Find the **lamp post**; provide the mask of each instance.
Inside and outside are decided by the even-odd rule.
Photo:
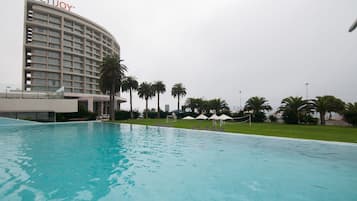
[[[8,98],[8,89],[10,89],[10,87],[8,86],[6,86],[6,94],[5,98]]]
[[[306,100],[308,100],[308,88],[310,84],[311,83],[306,82],[305,84],[306,88]]]
[[[242,110],[242,91],[240,89],[239,91],[240,105],[240,110]]]

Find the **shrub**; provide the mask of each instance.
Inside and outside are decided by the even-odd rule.
[[[353,125],[353,126],[357,126],[357,101],[355,104],[351,103],[347,104],[346,111],[344,113],[344,117],[345,121]]]
[[[130,111],[126,111],[122,110],[120,111],[116,111],[115,114],[115,120],[126,120],[131,118],[131,114]],[[137,111],[133,111],[134,119],[138,118],[139,116],[139,112]]]
[[[157,112],[155,111],[149,111],[148,114],[148,118],[157,118]],[[162,111],[160,111],[160,118],[166,118],[169,113]],[[143,114],[145,117],[145,112]]]
[[[85,106],[83,105],[79,105],[78,112],[76,113],[70,113],[60,114],[56,114],[56,119],[58,122],[75,121],[85,121],[96,120],[97,114],[93,112],[89,112]]]
[[[277,118],[275,115],[269,115],[269,118],[270,122],[274,123],[277,122],[278,119]]]
[[[319,120],[317,119],[319,118],[314,118],[312,115],[308,114],[307,115],[303,115],[301,118],[300,122],[304,124],[315,125],[317,125]]]
[[[266,120],[266,116],[264,112],[257,112],[253,114],[252,115],[252,122],[264,122]]]
[[[285,123],[290,124],[298,124],[298,120],[297,115],[296,113],[290,110],[286,110],[288,111],[284,111],[282,115],[282,117]]]
[[[351,124],[356,127],[357,125],[357,112],[345,112],[344,117],[345,121]]]

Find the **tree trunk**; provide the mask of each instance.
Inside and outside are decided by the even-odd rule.
[[[145,117],[147,120],[148,116],[148,99],[144,99],[146,100],[146,106]]]
[[[180,95],[178,95],[178,105],[177,106],[178,110],[177,108],[178,112],[180,112],[180,106],[179,108],[180,104]]]
[[[320,112],[320,121],[321,125],[326,125],[325,116],[325,112]]]
[[[121,109],[121,102],[119,100],[118,105],[118,111],[122,110]],[[119,96],[120,97],[121,90],[120,88],[118,94]],[[115,102],[115,104],[116,104],[116,103]]]
[[[132,90],[131,87],[129,91],[130,93],[130,107],[131,119],[135,118],[134,117],[132,107]]]
[[[160,97],[160,93],[157,93],[158,98],[157,101],[157,105],[158,103],[157,108],[157,116],[159,120],[160,118],[160,100],[159,102]]]
[[[110,94],[110,120],[114,121],[115,119],[115,115],[114,106],[115,102],[114,104],[115,96],[115,82],[114,84],[113,82],[112,87]]]

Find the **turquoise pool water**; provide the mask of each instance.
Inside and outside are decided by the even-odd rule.
[[[357,200],[357,146],[350,144],[339,144],[269,138],[222,134],[210,132],[139,126],[93,123],[47,125],[13,126],[4,126],[0,128],[0,200],[113,200],[136,201],[332,201],[350,201]]]

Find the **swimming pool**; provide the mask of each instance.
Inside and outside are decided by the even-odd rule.
[[[152,127],[90,122],[90,123],[34,125],[0,127],[0,200],[107,200],[146,201],[247,201],[255,200],[276,201],[348,201],[357,199],[357,146],[352,144],[328,143],[273,138],[223,134],[211,132]]]
[[[23,120],[18,119],[14,119],[2,117],[0,117],[0,126],[8,126],[25,125],[34,125],[41,124],[36,122]]]

